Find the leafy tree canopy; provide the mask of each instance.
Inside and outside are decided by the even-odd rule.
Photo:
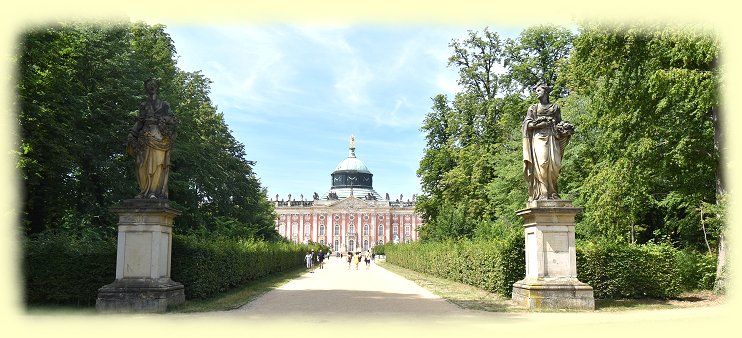
[[[63,228],[86,235],[107,236],[115,234],[116,218],[108,209],[122,200],[137,195],[133,161],[125,152],[127,132],[133,123],[140,102],[144,100],[143,80],[153,77],[161,80],[160,96],[169,102],[180,123],[172,155],[172,168],[170,178],[170,199],[183,213],[176,221],[175,232],[221,233],[233,237],[274,239],[278,237],[273,225],[274,214],[250,162],[245,159],[245,146],[234,139],[221,114],[209,98],[211,81],[200,73],[183,71],[176,66],[176,49],[164,26],[138,23],[88,24],[80,23],[64,23],[29,31],[21,36],[21,47],[18,57],[17,106],[20,129],[17,166],[21,173],[25,189],[23,224],[27,234]]]

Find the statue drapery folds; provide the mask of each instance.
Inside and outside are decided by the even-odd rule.
[[[136,198],[161,199],[168,199],[168,190],[167,186],[170,167],[170,155],[172,147],[172,143],[176,136],[177,119],[170,109],[169,103],[156,97],[159,86],[159,80],[149,79],[143,83],[148,95],[147,100],[141,103],[138,116],[129,134],[127,152],[135,158],[137,179],[140,191]]]
[[[564,150],[570,139],[574,129],[570,123],[561,119],[561,111],[559,106],[549,102],[549,94],[550,88],[544,84],[539,84],[535,89],[539,99],[539,103],[530,106],[523,123],[523,149],[524,177],[527,183],[529,200],[559,199],[557,184]]]

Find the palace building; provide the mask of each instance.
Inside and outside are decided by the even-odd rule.
[[[373,189],[373,175],[366,166],[355,154],[355,140],[351,135],[348,157],[340,162],[331,174],[332,184],[330,190],[321,196],[315,192],[312,200],[304,200],[303,196],[298,200],[292,199],[290,193],[287,200],[277,198],[273,201],[277,214],[276,227],[279,234],[296,243],[314,242],[327,245],[334,251],[367,251],[375,246],[390,242],[399,243],[407,243],[418,238],[417,230],[422,224],[422,218],[414,212],[416,195],[404,202],[402,194],[397,200],[390,200],[388,192],[383,198]]]

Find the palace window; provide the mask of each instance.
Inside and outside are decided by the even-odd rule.
[[[337,223],[335,223],[334,230],[334,235],[335,235],[339,236],[340,234],[340,225]]]
[[[365,224],[363,230],[363,234],[364,236],[368,236],[369,234],[369,225],[367,224]]]
[[[381,223],[378,227],[378,231],[377,236],[383,236],[384,234],[384,225],[382,224]]]
[[[319,234],[320,236],[324,236],[325,234],[325,228],[324,224],[320,224],[319,229]]]

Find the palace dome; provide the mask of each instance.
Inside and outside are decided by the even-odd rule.
[[[364,173],[372,173],[368,169],[364,162],[354,156],[356,155],[352,153],[352,157],[350,156],[339,163],[335,169],[335,172],[342,171],[352,171]]]
[[[329,197],[332,192],[339,198],[345,198],[351,196],[362,198],[371,196],[375,199],[381,199],[381,197],[373,188],[373,175],[363,161],[357,158],[355,154],[355,139],[351,135],[348,157],[341,161],[336,167],[334,171],[331,175],[332,179],[332,186],[330,192],[325,196]]]

